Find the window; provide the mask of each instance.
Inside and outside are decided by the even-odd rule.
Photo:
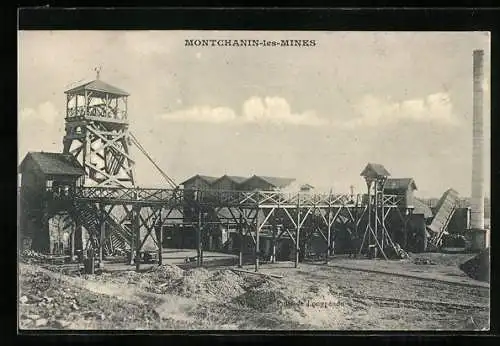
[[[47,180],[46,183],[46,187],[48,188],[52,188],[53,184],[53,180]]]

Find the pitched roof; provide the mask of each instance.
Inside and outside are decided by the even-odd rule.
[[[251,179],[260,179],[266,182],[276,188],[283,188],[291,184],[292,182],[296,180],[297,179],[291,178],[277,177],[263,176],[259,176],[255,175],[250,178],[245,181],[247,181]]]
[[[384,188],[384,190],[405,190],[405,191],[411,186],[413,190],[417,190],[417,187],[413,179],[414,178],[388,178],[385,183]]]
[[[213,184],[224,178],[226,178],[237,184],[239,184],[247,180],[248,178],[249,177],[233,176],[225,175],[215,180],[212,184]]]
[[[216,181],[220,177],[215,177],[211,176],[201,175],[198,174],[186,180],[179,185],[183,185],[186,183],[190,181],[198,178],[203,180],[210,184]]]
[[[41,152],[29,152],[25,157],[21,163],[20,170],[24,170],[25,162],[30,159],[33,160],[43,173],[47,175],[66,175],[81,176],[85,174],[84,169],[72,155],[59,153]]]
[[[368,163],[367,165],[361,173],[360,175],[364,177],[373,177],[386,176],[384,177],[390,176],[390,174],[383,165],[375,163]]]
[[[433,214],[431,208],[423,201],[417,198],[413,198],[413,205],[414,207],[413,214],[423,214],[425,218],[429,218],[433,216]]]
[[[243,182],[248,179],[248,177],[236,176],[227,176],[229,179],[238,184],[242,183]]]
[[[121,89],[113,86],[100,80],[94,80],[72,88],[64,92],[67,93],[74,93],[81,92],[86,90],[112,94],[120,96],[129,96],[129,94]]]

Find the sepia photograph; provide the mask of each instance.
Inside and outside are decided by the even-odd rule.
[[[42,30],[17,31],[18,54],[18,330],[131,330],[480,331],[490,331],[490,33],[486,31],[382,31]]]

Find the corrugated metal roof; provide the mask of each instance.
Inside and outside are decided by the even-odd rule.
[[[73,156],[60,153],[40,152],[29,152],[23,160],[20,167],[23,172],[26,160],[33,160],[43,173],[47,175],[66,175],[81,176],[85,174],[85,172],[83,168]]]
[[[413,179],[414,178],[388,178],[385,183],[384,188],[384,190],[402,190],[407,191],[411,184],[411,186],[413,190],[417,190],[417,187]]]
[[[214,182],[220,178],[211,176],[201,175],[198,174],[186,180],[179,185],[183,185],[186,183],[198,178],[203,180],[210,184]]]
[[[129,94],[121,89],[104,82],[100,80],[93,80],[93,81],[85,83],[70,89],[64,93],[74,93],[87,90],[90,91],[94,91],[108,93],[121,96],[129,96]]]
[[[375,163],[368,163],[367,165],[361,173],[360,175],[365,177],[369,177],[386,176],[384,177],[390,176],[390,174],[383,165]]]
[[[249,177],[233,176],[225,175],[221,177],[216,179],[213,183],[214,184],[223,179],[224,178],[226,178],[237,184],[239,184],[247,180],[248,178]]]
[[[268,183],[274,187],[277,188],[283,188],[289,185],[294,181],[297,179],[292,178],[276,177],[264,176],[260,176],[254,175],[254,176],[248,179],[249,180],[253,178],[257,178],[262,180]]]
[[[248,177],[236,176],[225,176],[234,182],[238,184],[239,184],[243,182],[248,179]]]

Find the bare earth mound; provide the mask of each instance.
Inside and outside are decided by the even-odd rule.
[[[459,268],[463,271],[470,277],[477,280],[486,282],[490,282],[490,248],[487,248],[479,253],[478,255],[460,265]]]

